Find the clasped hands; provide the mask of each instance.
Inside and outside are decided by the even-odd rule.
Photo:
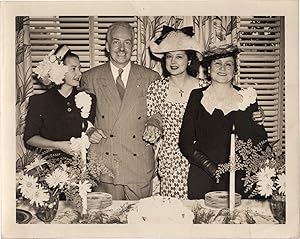
[[[151,125],[147,125],[145,128],[144,134],[143,135],[143,139],[148,142],[152,144],[156,142],[160,137],[162,133],[161,130],[160,130],[155,126]]]

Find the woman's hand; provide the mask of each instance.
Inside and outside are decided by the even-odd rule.
[[[57,148],[62,151],[70,155],[73,155],[73,150],[72,150],[70,141],[60,141],[56,142],[57,144]]]
[[[147,125],[144,132],[143,137],[144,140],[152,144],[156,142],[160,137],[161,135],[161,131],[156,127],[152,125]]]
[[[262,125],[264,122],[265,117],[263,109],[259,106],[258,109],[258,111],[252,113],[252,117],[253,121],[257,122],[260,125]]]
[[[102,138],[107,138],[107,137],[101,129],[92,128],[86,133],[89,138],[90,143],[94,144],[99,143]]]

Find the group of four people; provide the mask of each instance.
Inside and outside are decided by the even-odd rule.
[[[131,62],[134,40],[134,30],[128,23],[118,22],[108,28],[106,49],[109,54],[109,62],[91,69],[81,74],[78,56],[68,51],[62,54],[62,61],[69,69],[63,84],[40,95],[35,95],[30,98],[24,137],[26,144],[39,148],[59,150],[68,155],[72,155],[70,137],[80,137],[81,131],[85,130],[97,156],[114,175],[102,174],[98,179],[98,186],[93,190],[109,192],[115,200],[136,200],[152,195],[152,180],[156,173],[157,162],[162,195],[184,199],[194,199],[203,198],[208,191],[229,189],[226,177],[217,184],[214,176],[218,164],[228,162],[231,130],[234,123],[236,134],[242,139],[251,139],[256,143],[268,138],[262,124],[263,116],[258,108],[255,98],[250,102],[248,92],[233,85],[232,80],[237,69],[236,57],[239,52],[236,47],[220,48],[206,54],[202,52],[198,42],[192,38],[192,29],[176,30],[165,27],[161,36],[150,43],[150,49],[153,55],[161,59],[164,79],[157,72]],[[91,96],[92,102],[88,118],[82,118],[74,100],[80,81],[82,90]],[[210,83],[197,79],[200,63],[204,66]],[[155,161],[152,144],[158,151],[158,162]],[[64,47],[59,47],[54,54],[60,54]],[[201,63],[199,59],[200,55],[204,56]],[[92,128],[88,122],[93,123]],[[241,188],[238,192],[243,193]]]

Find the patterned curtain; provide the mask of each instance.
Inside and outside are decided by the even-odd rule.
[[[239,26],[240,21],[239,17],[235,16],[201,16],[197,17],[193,17],[193,24],[195,31],[195,36],[200,42],[202,46],[203,50],[207,50],[213,47],[217,47],[226,44],[234,44],[239,45]],[[204,78],[202,68],[200,71],[200,78]],[[235,79],[235,83],[238,83],[238,74]],[[236,62],[239,63],[239,60]]]
[[[16,75],[16,138],[16,144],[17,159],[22,158],[26,154],[26,150],[24,146],[23,140],[23,136],[25,124],[25,119],[26,115],[29,96],[33,93],[32,75],[31,58],[30,44],[29,27],[29,17],[19,16],[16,19]]]
[[[238,44],[239,36],[238,25],[239,27],[239,17],[233,16],[171,16],[165,17],[159,16],[148,17],[138,17],[138,63],[162,73],[160,63],[152,59],[149,50],[149,41],[155,36],[160,34],[163,25],[167,25],[176,28],[181,28],[185,26],[193,26],[195,33],[195,39],[199,40],[203,50],[207,50],[212,45],[218,46],[227,43],[233,43]],[[199,78],[204,78],[201,70]]]
[[[154,60],[151,57],[149,49],[149,44],[152,38],[157,35],[160,35],[163,25],[171,26],[175,28],[179,28],[183,27],[184,17],[174,16],[163,17],[161,16],[149,16],[151,17],[145,16],[147,17],[138,17],[138,64],[142,65],[155,70],[160,73],[163,73],[160,66],[160,62]]]

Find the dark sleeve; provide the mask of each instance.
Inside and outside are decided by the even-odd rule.
[[[26,145],[27,140],[36,135],[40,135],[40,131],[42,126],[42,106],[43,104],[41,100],[39,95],[34,95],[36,96],[31,96],[29,99],[28,109],[25,124],[24,136],[23,137],[25,144]]]
[[[195,144],[197,140],[196,135],[196,128],[198,123],[197,119],[199,114],[200,106],[200,100],[202,95],[202,91],[194,90],[191,94],[187,105],[183,119],[182,125],[179,138],[179,146],[182,153],[188,160],[190,164],[192,164],[204,170],[211,178],[215,179],[215,174],[217,167],[214,162],[211,161],[204,153],[197,149],[196,150]]]
[[[90,94],[90,95],[92,98],[92,103],[90,113],[88,119],[93,125],[95,123],[96,111],[96,102],[97,100],[95,95],[94,94]]]
[[[241,111],[241,117],[238,118],[235,123],[236,127],[236,131],[240,139],[244,140],[245,141],[250,138],[253,142],[255,145],[259,143],[268,139],[266,131],[263,125],[260,125],[252,119],[252,113],[256,111],[258,111],[258,105],[256,101],[255,103],[250,105],[245,111]]]
[[[180,132],[179,139],[179,146],[182,153],[189,161],[191,159],[193,155],[195,150],[196,132],[196,118],[199,112],[200,104],[200,102],[199,91],[195,90],[193,90],[189,98],[184,115]]]

